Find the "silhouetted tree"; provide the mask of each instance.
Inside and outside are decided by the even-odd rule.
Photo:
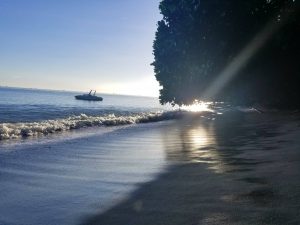
[[[294,107],[299,107],[300,86],[300,48],[299,44],[300,34],[299,0],[257,0],[247,1],[225,0],[163,0],[159,6],[163,19],[159,21],[155,40],[153,45],[155,60],[153,64],[156,78],[162,87],[160,91],[160,100],[162,104],[168,103],[177,104],[190,104],[196,99],[219,101],[229,101],[239,104],[252,104],[256,102],[271,106]],[[219,76],[232,62],[239,61],[238,55],[250,44],[254,48],[258,46],[257,51],[252,52],[252,56],[235,72],[236,76],[226,84],[210,95],[208,90],[216,81]]]

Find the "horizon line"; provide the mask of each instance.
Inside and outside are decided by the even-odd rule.
[[[44,88],[28,87],[12,86],[4,85],[6,86],[0,85],[0,88],[4,88],[21,89],[33,90],[46,91],[50,91],[67,92],[72,92],[85,93],[85,91],[74,90],[62,89],[58,89]],[[159,96],[154,96],[136,95],[125,94],[117,93],[113,93],[97,92],[97,93],[106,95],[110,95],[127,96],[137,97],[154,98],[159,98]]]

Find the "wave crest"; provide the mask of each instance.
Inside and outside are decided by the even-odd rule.
[[[49,120],[38,122],[16,123],[0,123],[0,140],[6,139],[10,139],[22,137],[45,135],[52,133],[65,131],[87,127],[100,126],[110,126],[125,125],[139,123],[143,123],[174,119],[179,117],[181,113],[177,111],[172,111],[168,112],[144,113],[122,116],[116,116],[112,114],[104,116],[89,116],[85,114],[82,114],[78,116],[71,116],[65,119]]]

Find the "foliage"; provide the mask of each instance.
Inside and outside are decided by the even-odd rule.
[[[191,104],[196,99],[216,101],[228,101],[246,104],[261,103],[266,105],[288,107],[300,106],[300,102],[297,98],[300,94],[298,87],[300,79],[299,47],[300,33],[299,0],[255,0],[247,1],[225,0],[163,0],[159,6],[163,19],[159,22],[153,47],[153,51],[155,59],[153,63],[156,78],[161,86],[160,95],[161,104],[169,103],[176,104]],[[269,27],[275,30],[260,49],[238,70],[236,76],[225,86],[212,96],[205,94],[207,90],[230,63],[234,61],[239,54],[260,32]],[[261,38],[253,41],[259,43]]]

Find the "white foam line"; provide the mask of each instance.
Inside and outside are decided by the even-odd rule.
[[[178,117],[178,112],[174,111],[169,112],[143,113],[124,116],[116,116],[112,114],[104,116],[88,116],[84,114],[77,116],[73,116],[63,119],[40,121],[42,122],[11,123],[0,123],[0,140],[7,139],[11,139],[23,137],[36,136],[65,131],[87,127],[104,126],[109,126],[126,125],[138,123],[143,123],[166,120],[171,119]]]

